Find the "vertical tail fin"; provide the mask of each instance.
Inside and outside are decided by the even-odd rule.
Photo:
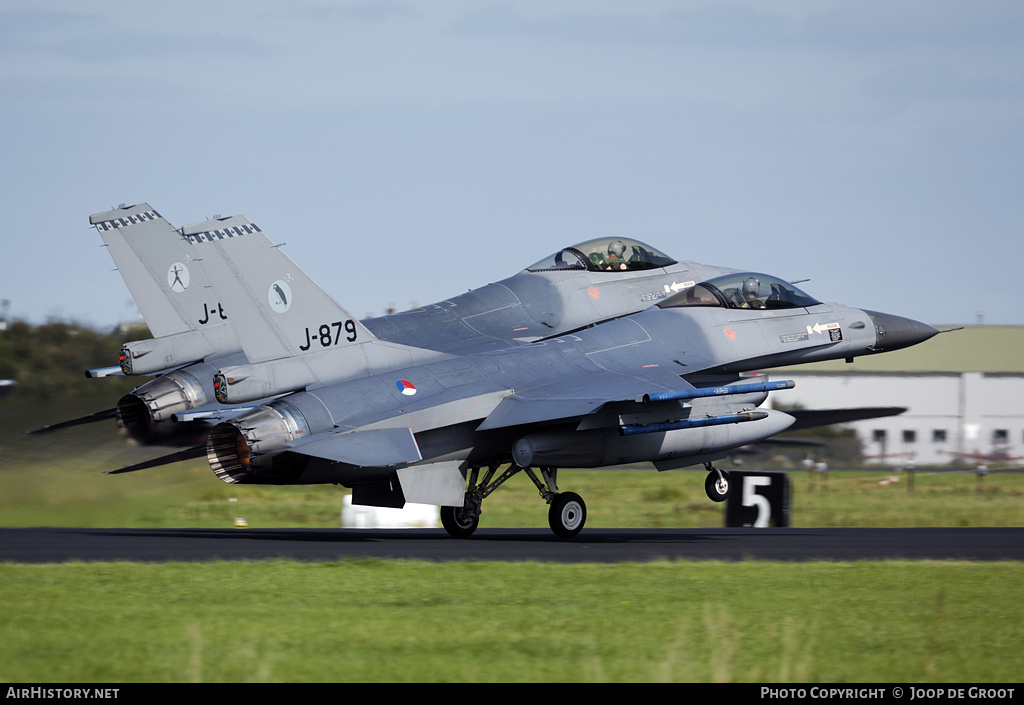
[[[116,266],[154,337],[161,337],[194,329],[193,313],[189,305],[206,284],[205,276],[199,268],[190,267],[189,245],[174,228],[149,205],[142,203],[92,215],[90,221],[100,234]]]
[[[437,360],[445,355],[432,351],[379,340],[319,286],[243,215],[186,226],[182,231],[193,244],[212,283],[230,313],[229,321],[248,359],[249,365],[222,367],[214,378],[215,395],[223,403],[239,403],[275,395]]]
[[[274,244],[246,216],[235,216],[186,226],[181,231],[192,244],[217,292],[230,314],[232,325],[250,363],[308,355],[375,339],[368,329],[331,297]]]
[[[100,234],[153,336],[150,340],[127,342],[121,352],[121,370],[126,374],[150,374],[213,356],[222,357],[240,352],[240,346],[227,320],[224,306],[215,298],[206,273],[196,260],[193,246],[148,204],[144,203],[92,215],[90,221]]]

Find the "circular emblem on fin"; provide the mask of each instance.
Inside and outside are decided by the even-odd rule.
[[[278,313],[284,313],[290,308],[292,301],[292,294],[287,283],[282,280],[276,280],[270,286],[268,292],[268,302],[272,310]]]
[[[190,275],[189,271],[185,265],[176,261],[170,267],[167,274],[167,282],[170,289],[177,293],[181,293],[187,289],[190,281]]]

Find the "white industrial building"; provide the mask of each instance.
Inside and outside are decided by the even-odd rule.
[[[809,409],[888,406],[907,407],[902,415],[851,422],[861,440],[865,456],[887,456],[887,463],[911,460],[919,465],[947,464],[961,453],[997,456],[1024,456],[1024,412],[1020,403],[1024,396],[1024,327],[996,326],[970,326],[961,330],[944,333],[912,348],[873,356],[858,357],[851,363],[836,361],[771,370],[772,380],[791,379],[797,383],[795,389],[773,393],[773,403],[780,406],[797,404]]]

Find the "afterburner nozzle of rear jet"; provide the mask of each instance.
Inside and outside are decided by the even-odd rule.
[[[121,398],[116,407],[116,416],[119,426],[133,439],[143,441],[148,440],[153,433],[157,424],[170,420],[173,414],[185,412],[206,403],[206,392],[196,377],[182,369],[151,381]]]
[[[888,352],[912,346],[925,341],[939,333],[936,328],[912,319],[897,316],[873,311],[865,311],[872,320],[875,328],[876,341],[872,348],[872,352]]]

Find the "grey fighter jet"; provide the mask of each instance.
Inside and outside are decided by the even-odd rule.
[[[381,340],[336,305],[327,308],[315,292],[271,266],[253,266],[252,276],[238,275],[249,256],[238,237],[194,239],[217,293],[226,301],[250,299],[245,315],[230,318],[249,359],[246,337],[263,337],[262,352],[272,364],[234,371],[239,383],[254,377],[285,388],[330,368],[329,360],[366,365],[364,375],[335,382],[317,381],[213,428],[205,447],[211,468],[223,482],[274,484],[334,483],[352,487],[354,504],[402,507],[406,501],[442,505],[442,523],[453,536],[468,536],[477,528],[483,499],[515,473],[526,472],[549,505],[549,524],[558,537],[574,537],[585,524],[586,507],[579,495],[557,489],[557,467],[595,467],[650,460],[660,471],[704,463],[708,473],[704,488],[714,501],[729,496],[729,477],[712,464],[732,449],[776,435],[794,422],[785,412],[758,408],[771,391],[792,387],[791,381],[745,380],[742,376],[763,368],[879,353],[915,345],[939,331],[910,319],[820,302],[780,278],[758,273],[729,273],[686,288],[644,311],[527,344],[442,357],[431,351]],[[275,378],[273,370],[287,359],[287,374]],[[289,297],[286,305],[275,284]]]
[[[120,426],[135,440],[171,439],[184,442],[209,429],[208,425],[250,407],[230,402],[226,385],[219,400],[215,396],[213,376],[218,369],[235,369],[272,358],[247,359],[228,320],[229,307],[215,295],[193,243],[204,240],[236,238],[246,247],[302,278],[300,285],[319,289],[245,216],[213,219],[177,230],[147,203],[96,213],[91,218],[155,338],[124,344],[118,366],[90,370],[89,376],[116,374],[156,376],[118,401],[117,408],[38,429],[42,432],[116,417]],[[509,278],[438,303],[397,314],[360,321],[346,318],[344,326],[364,326],[381,341],[452,355],[525,344],[633,313],[702,279],[733,270],[674,260],[642,242],[626,238],[603,238],[565,248]],[[264,401],[266,396],[302,388],[265,383],[266,393],[246,397],[251,402]],[[290,307],[285,283],[278,285],[268,306]],[[361,373],[336,368],[325,376],[330,381]],[[324,337],[318,328],[310,336],[318,342]],[[275,376],[281,377],[288,365],[277,366]],[[243,395],[240,385],[233,390],[235,401]],[[247,384],[254,387],[258,378],[250,378]]]

